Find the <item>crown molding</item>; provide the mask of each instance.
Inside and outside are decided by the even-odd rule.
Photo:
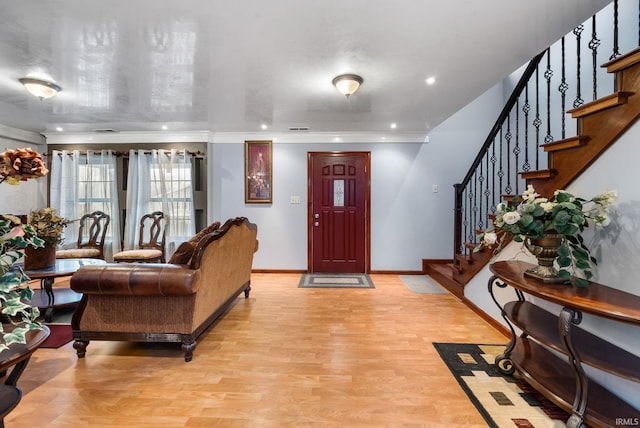
[[[425,142],[426,133],[407,133],[385,132],[376,133],[362,132],[288,132],[284,133],[256,132],[222,132],[200,131],[168,132],[164,131],[124,131],[104,133],[100,132],[68,133],[49,132],[45,134],[47,144],[104,144],[161,143],[207,142],[216,144],[233,143],[242,143],[247,140],[271,140],[275,143],[301,143],[305,144],[322,143],[363,143],[367,144],[380,143],[417,143],[421,144]]]
[[[33,132],[10,127],[0,124],[0,138],[3,138],[16,141],[17,142],[22,142],[30,144],[45,145],[46,143],[45,137],[43,135]]]
[[[210,142],[217,143],[238,143],[247,140],[271,140],[275,143],[304,143],[308,144],[319,143],[363,143],[367,144],[378,143],[423,143],[425,139],[426,133],[406,133],[384,132],[379,133],[359,132],[292,132],[280,133],[258,132],[251,133],[237,132],[231,132],[215,133],[211,133],[213,138]]]
[[[123,144],[146,143],[180,143],[203,142],[209,142],[212,134],[208,131],[191,131],[177,132],[155,131],[124,131],[122,132],[110,132],[106,133],[100,132],[68,133],[51,132],[45,134],[47,144]]]

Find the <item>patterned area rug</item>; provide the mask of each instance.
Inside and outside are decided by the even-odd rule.
[[[506,376],[500,373],[493,363],[496,355],[502,354],[505,345],[486,345],[451,343],[433,343],[436,349],[458,382],[490,427],[516,427],[521,428],[564,427],[569,415],[536,391],[524,380],[515,376]]]
[[[329,274],[323,273],[321,274],[303,274],[298,286],[300,288],[375,288],[373,283],[368,275],[364,274]]]

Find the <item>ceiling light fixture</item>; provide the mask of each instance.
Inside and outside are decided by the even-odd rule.
[[[32,77],[26,77],[24,78],[20,78],[19,80],[31,94],[37,97],[41,100],[52,97],[62,90],[60,86],[53,82]]]
[[[346,96],[347,98],[351,95],[356,92],[359,87],[363,82],[363,78],[357,75],[353,74],[344,74],[335,77],[332,82],[339,92]]]

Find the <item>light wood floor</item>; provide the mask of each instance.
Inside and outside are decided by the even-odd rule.
[[[504,337],[450,294],[417,294],[408,290],[396,275],[372,275],[376,289],[297,289],[300,274],[253,274],[251,299],[239,298],[224,318],[200,339],[191,362],[185,364],[178,344],[137,344],[91,341],[85,359],[77,359],[71,343],[57,349],[38,349],[18,384],[25,394],[19,405],[5,420],[6,427],[155,427],[486,427],[485,423],[435,351],[431,342],[507,343]]]

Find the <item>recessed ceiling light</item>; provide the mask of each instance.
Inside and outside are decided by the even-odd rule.
[[[397,128],[397,124],[395,123],[391,123],[390,126],[391,129],[395,129]]]
[[[168,128],[168,126],[167,125],[163,125],[162,128],[162,130],[167,130]]]
[[[431,85],[435,84],[436,79],[434,78],[436,77],[428,77],[425,81],[427,85]]]
[[[59,126],[55,128],[57,130],[55,131],[62,132],[63,130],[63,128]]]
[[[262,130],[266,130],[267,129],[267,125],[266,124],[262,124],[261,127]]]

